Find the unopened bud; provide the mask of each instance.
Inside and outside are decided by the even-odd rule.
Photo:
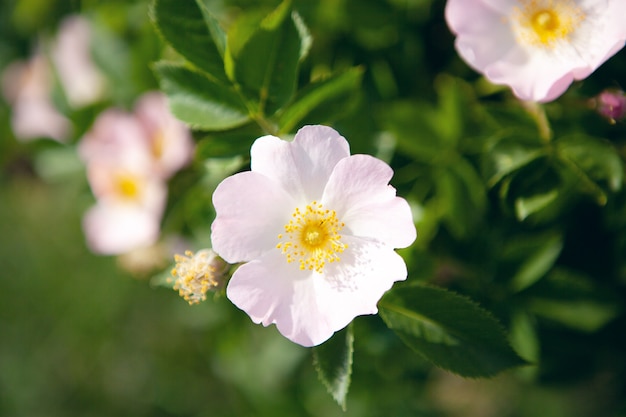
[[[617,90],[605,90],[596,97],[595,100],[597,112],[602,116],[609,120],[610,124],[615,124],[617,120],[623,119],[626,115],[626,96],[623,91]]]

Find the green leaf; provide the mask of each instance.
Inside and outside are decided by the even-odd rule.
[[[451,161],[444,169],[436,170],[434,175],[437,186],[437,197],[441,202],[441,207],[444,208],[443,218],[450,231],[457,237],[462,238],[472,232],[480,220],[486,205],[486,193],[482,180],[472,165],[465,159],[460,156],[451,157]]]
[[[225,73],[223,59],[225,34],[200,0],[195,1],[189,0],[154,0],[151,6],[150,13],[151,18],[157,30],[165,40],[180,54],[199,69],[206,72],[216,79],[223,82],[228,80]]]
[[[305,89],[301,90],[296,98],[285,110],[279,117],[278,124],[281,132],[290,132],[311,112],[330,103],[350,99],[358,89],[361,83],[363,72],[363,68],[357,67],[349,70],[332,76],[322,81],[310,84]]]
[[[530,311],[543,318],[583,332],[594,332],[600,329],[622,312],[623,308],[620,296],[609,288],[604,288],[598,285],[598,279],[577,271],[561,267],[557,267],[550,272],[547,277],[528,291]]]
[[[226,54],[226,72],[232,80],[241,86],[243,94],[258,106],[259,114],[271,115],[288,102],[293,96],[296,86],[298,67],[303,46],[302,31],[302,22],[291,13],[291,1],[285,0],[271,13],[260,21],[257,14],[245,14],[233,24],[229,32]]]
[[[490,377],[508,368],[526,363],[512,349],[501,326],[493,316],[470,300],[444,289],[426,286],[398,286],[386,294],[379,304],[380,315],[388,326],[411,348],[436,365],[451,372],[468,377]]]
[[[487,186],[490,188],[494,186],[506,176],[544,155],[545,151],[536,144],[530,143],[520,138],[507,137],[500,140],[494,145],[484,151],[485,158],[483,162],[482,169],[484,176],[487,180]]]
[[[154,67],[160,81],[161,88],[168,96],[171,110],[176,117],[188,124],[193,128],[217,131],[228,129],[242,125],[250,120],[246,107],[232,87],[220,84],[202,74],[182,65],[163,62],[157,62]]]
[[[515,200],[515,208],[516,216],[520,221],[524,220],[533,214],[543,210],[555,201],[559,195],[559,191],[556,188],[543,193],[536,194],[529,196],[520,197]]]
[[[557,153],[566,164],[579,179],[580,187],[594,195],[599,204],[605,205],[607,198],[603,188],[607,188],[612,191],[618,191],[622,188],[624,166],[618,153],[610,143],[605,140],[579,135],[560,138],[556,143]]]
[[[544,276],[553,266],[561,252],[563,245],[562,235],[554,233],[534,235],[524,238],[514,238],[504,247],[503,259],[509,259],[516,263],[516,271],[511,280],[511,285],[514,291],[520,291],[528,287],[536,282]]]
[[[438,134],[429,121],[429,117],[432,112],[432,105],[425,103],[419,103],[407,101],[395,101],[377,109],[380,123],[393,134],[401,151],[418,161],[429,164],[439,162],[444,154],[448,151],[447,144],[443,141],[437,139]],[[425,114],[429,116],[419,116]]]
[[[351,324],[344,329],[338,332],[330,339],[321,345],[314,347],[313,350],[314,364],[320,379],[333,397],[345,412],[346,406],[346,396],[349,388],[353,357],[353,346],[354,338]]]
[[[571,328],[590,333],[597,331],[618,315],[620,311],[617,306],[591,300],[583,300],[569,301],[557,300],[535,299],[530,304],[530,308],[534,313]]]

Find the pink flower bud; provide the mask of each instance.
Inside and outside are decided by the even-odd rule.
[[[623,91],[617,90],[605,90],[597,96],[595,100],[597,112],[602,116],[608,119],[611,124],[614,124],[618,120],[623,119],[626,115],[626,96]]]

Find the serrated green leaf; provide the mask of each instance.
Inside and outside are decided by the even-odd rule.
[[[303,42],[301,35],[302,28],[298,29],[291,11],[291,1],[285,0],[271,13],[260,21],[257,14],[245,14],[233,24],[229,32],[226,55],[226,70],[231,79],[241,86],[243,94],[258,107],[259,112],[268,116],[274,113],[291,99],[296,87],[297,74]]]
[[[300,91],[296,98],[285,110],[279,117],[278,124],[281,132],[291,132],[308,114],[321,106],[326,106],[330,102],[334,102],[348,98],[356,92],[360,85],[362,78],[363,72],[362,68],[358,67],[332,76],[322,81],[311,84],[304,89]]]
[[[226,35],[220,25],[218,20],[213,15],[205,3],[201,0],[195,0],[201,11],[206,25],[218,51],[221,57],[223,57],[225,53],[226,45]]]
[[[194,128],[215,131],[228,129],[242,125],[249,121],[247,109],[235,91],[230,86],[222,85],[198,72],[182,65],[163,62],[158,62],[154,68],[159,78],[161,89],[168,95],[170,107],[174,115]]]
[[[153,0],[150,11],[151,18],[158,31],[164,39],[168,43],[187,60],[199,69],[208,73],[217,80],[225,83],[228,79],[225,73],[223,59],[223,44],[225,35],[215,20],[211,18],[210,14],[202,2],[189,0],[182,1],[178,0]]]
[[[468,377],[490,377],[506,369],[526,363],[512,349],[500,324],[492,315],[467,298],[440,288],[425,286],[399,286],[387,293],[379,304],[380,314],[388,327],[395,331],[406,344],[418,353],[438,366],[451,372]]]
[[[324,343],[313,348],[314,365],[318,373],[319,378],[326,387],[328,391],[342,408],[345,412],[346,406],[346,398],[350,383],[352,369],[354,337],[351,324],[344,329],[338,332],[330,339]]]

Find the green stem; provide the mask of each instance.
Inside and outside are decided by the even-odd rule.
[[[273,124],[269,121],[262,116],[264,115],[256,114],[252,114],[250,117],[257,123],[266,134],[277,136],[278,134],[278,128]]]
[[[527,101],[523,101],[522,105],[533,118],[537,126],[539,133],[540,138],[547,143],[551,141],[553,137],[553,133],[551,128],[546,114],[545,109],[541,104],[534,102]]]

